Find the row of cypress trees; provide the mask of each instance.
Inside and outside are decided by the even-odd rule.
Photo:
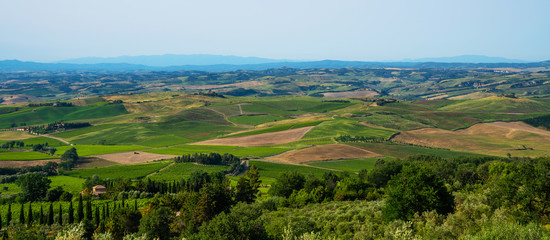
[[[73,204],[72,200],[69,205],[66,224],[71,224],[76,222],[80,222],[85,219],[92,220],[97,228],[103,220],[109,219],[110,213],[110,208],[108,203],[95,207],[95,214],[92,210],[92,200],[87,200],[85,205],[81,194],[78,201],[78,205],[76,213],[76,220],[75,217]],[[19,216],[19,224],[25,224],[30,227],[37,222],[41,225],[50,225],[54,224],[54,215],[56,214],[54,210],[54,204],[50,203],[47,215],[44,214],[43,204],[41,205],[38,219],[36,219],[32,210],[32,202],[29,202],[27,214],[25,218],[25,205],[21,204]],[[63,226],[63,210],[61,202],[59,205],[58,216],[56,223]],[[6,225],[10,225],[13,219],[11,207],[9,203],[6,218]],[[114,203],[113,212],[119,207],[128,207],[128,206],[123,199],[121,204],[117,206],[117,203]],[[3,229],[3,220],[0,214],[0,229]],[[134,209],[137,210],[137,200],[134,201]],[[83,211],[85,207],[86,211]]]

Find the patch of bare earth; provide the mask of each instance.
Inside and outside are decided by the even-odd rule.
[[[293,150],[271,157],[267,158],[266,160],[288,163],[296,164],[314,161],[333,160],[343,159],[347,159],[370,158],[380,156],[379,154],[356,147],[348,145],[342,144],[330,144],[328,145],[321,145],[303,149]]]
[[[105,167],[109,166],[118,165],[118,163],[99,158],[95,157],[80,157],[77,165],[76,168],[77,169],[93,168],[98,167]]]
[[[170,159],[176,157],[176,155],[171,155],[157,154],[137,151],[135,152],[127,152],[117,153],[98,155],[92,156],[94,157],[121,164],[133,164],[142,163],[165,159]]]
[[[50,159],[46,160],[39,160],[19,161],[0,161],[0,166],[3,167],[12,167],[17,168],[29,166],[35,166],[44,165],[49,162],[54,162],[59,163],[60,161],[60,159]]]
[[[2,104],[9,105],[9,104],[13,104],[25,102],[29,102],[40,101],[40,98],[39,98],[32,96],[21,94],[17,95],[4,96],[3,100]]]
[[[505,156],[509,153],[524,156],[547,156],[550,152],[550,132],[536,128],[522,122],[495,122],[476,124],[468,128],[455,131],[451,131],[434,128],[426,128],[402,132],[392,139],[395,141],[432,147],[445,148],[453,150],[473,152],[483,154]],[[525,150],[524,146],[530,148]]]
[[[276,132],[253,135],[247,136],[226,138],[209,140],[200,142],[192,143],[194,145],[216,145],[239,146],[245,147],[254,146],[259,146],[281,144],[288,143],[300,140],[305,134],[311,130],[314,126],[305,127]]]
[[[36,136],[26,133],[28,132],[18,131],[0,131],[0,140],[22,140],[30,138],[36,137]]]
[[[367,90],[361,90],[357,91],[353,91],[335,92],[331,92],[323,93],[323,97],[328,98],[343,98],[372,97],[379,94],[375,91]]]

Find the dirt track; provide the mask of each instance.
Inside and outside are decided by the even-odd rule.
[[[239,146],[245,147],[254,146],[259,146],[281,144],[288,143],[300,140],[307,132],[311,130],[315,126],[309,126],[311,127],[306,127],[276,132],[253,135],[249,136],[235,137],[216,139],[193,143],[191,145],[216,145]]]
[[[343,144],[330,144],[328,145],[323,145],[302,149],[289,151],[272,157],[266,158],[266,160],[273,161],[296,164],[301,163],[315,161],[331,160],[346,159],[369,158],[375,157],[381,155],[376,153],[352,146]]]

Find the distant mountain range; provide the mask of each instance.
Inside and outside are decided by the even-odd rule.
[[[446,58],[409,60],[401,62],[377,62],[355,61],[340,61],[334,60],[312,61],[278,60],[261,58],[212,55],[154,55],[152,56],[119,57],[113,58],[84,58],[61,61],[54,63],[25,62],[16,60],[8,60],[0,61],[0,71],[6,72],[13,71],[181,71],[185,70],[210,71],[262,70],[286,67],[302,69],[321,68],[344,68],[348,67],[363,68],[382,68],[386,67],[405,68],[435,68],[456,69],[479,68],[519,68],[550,67],[550,61],[538,62],[513,62],[518,60],[514,60],[474,55],[468,55]],[[473,62],[463,62],[468,60]]]
[[[409,62],[433,62],[454,63],[527,63],[528,61],[514,59],[510,59],[498,57],[491,57],[480,55],[462,55],[458,56],[451,57],[429,58],[409,59],[405,59],[402,61]]]
[[[167,54],[165,55],[154,55],[132,56],[108,57],[109,58],[93,57],[81,58],[65,60],[56,62],[57,63],[84,64],[120,63],[143,65],[157,67],[163,67],[187,65],[194,65],[199,66],[224,64],[235,65],[263,64],[267,63],[284,62],[294,62],[294,60],[282,60],[253,57],[246,57],[202,54],[184,55]]]

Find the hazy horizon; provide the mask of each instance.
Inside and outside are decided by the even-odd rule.
[[[530,61],[542,61],[550,59],[550,32],[543,29],[550,29],[549,1],[540,0],[514,1],[445,1],[425,0],[412,2],[403,0],[375,1],[343,0],[337,3],[332,1],[292,1],[262,2],[247,0],[229,2],[216,0],[204,1],[109,1],[101,0],[92,2],[20,0],[0,2],[0,31],[4,34],[0,40],[0,60],[15,59],[26,61],[48,62],[87,57],[108,57],[177,54],[205,54],[276,59],[309,60],[398,61],[409,59],[450,57],[464,55],[480,55]]]

